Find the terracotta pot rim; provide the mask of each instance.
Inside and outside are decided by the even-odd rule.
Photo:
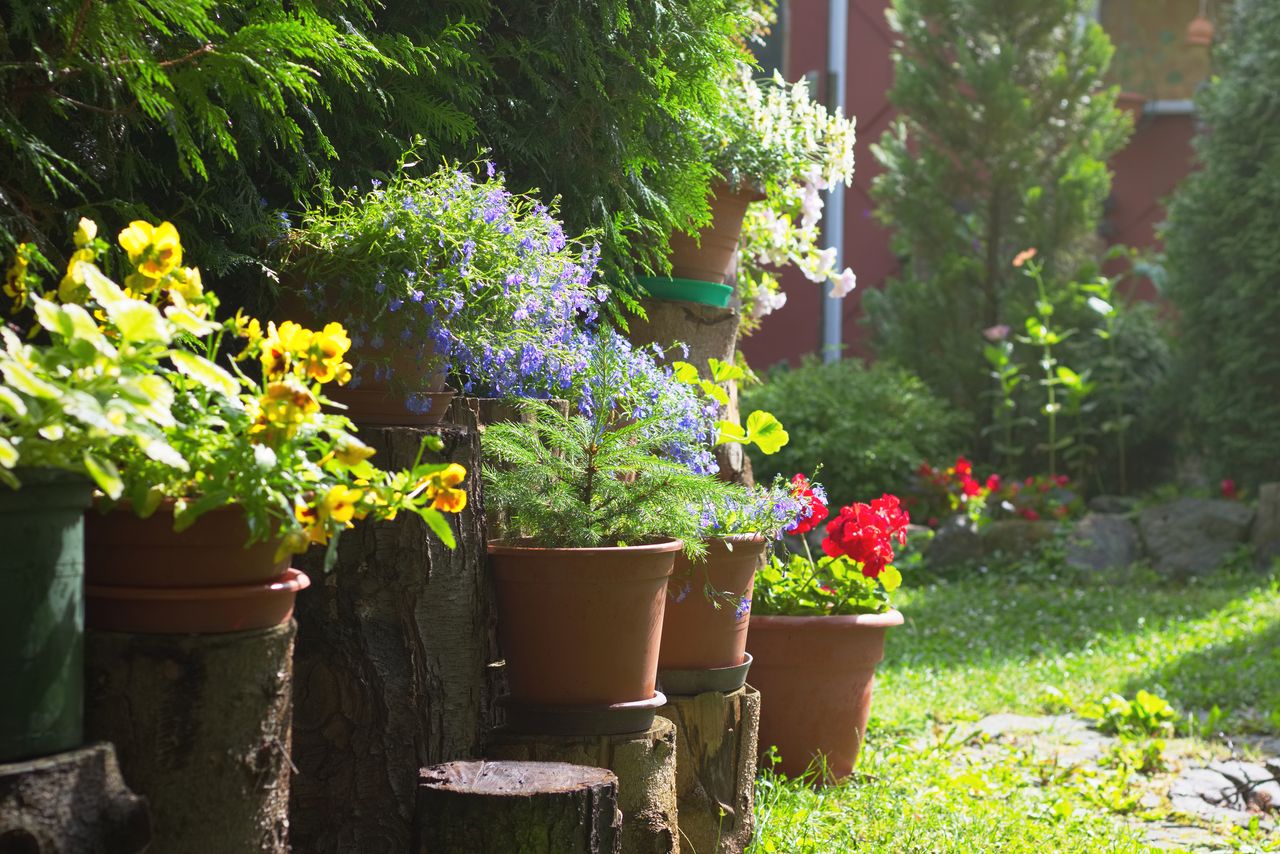
[[[883,613],[828,616],[811,615],[801,616],[765,615],[751,614],[751,624],[753,628],[773,626],[780,627],[797,627],[805,625],[813,625],[815,621],[821,621],[824,625],[835,626],[856,626],[876,628],[888,628],[904,624],[904,616],[896,609],[891,609]]]
[[[762,187],[755,185],[747,180],[735,186],[723,178],[717,178],[710,188],[712,196],[718,199],[737,196],[748,200],[748,202],[753,202],[765,200],[767,196]]]
[[[488,555],[545,555],[559,553],[578,555],[661,554],[683,550],[683,541],[676,539],[664,539],[656,542],[625,546],[575,547],[545,547],[533,545],[521,545],[526,541],[518,540],[514,542],[494,541],[488,544]]]
[[[295,593],[310,586],[310,578],[300,570],[290,568],[281,577],[262,584],[230,585],[207,587],[176,587],[168,588],[146,587],[127,587],[115,585],[85,585],[86,595],[101,599],[144,600],[154,601],[239,599],[257,593]]]

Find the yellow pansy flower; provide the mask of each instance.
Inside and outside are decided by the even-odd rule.
[[[29,266],[29,260],[27,256],[29,244],[23,243],[18,245],[16,254],[6,274],[3,286],[3,292],[12,302],[10,313],[16,313],[26,306],[28,295],[27,281]]]
[[[203,288],[200,270],[195,267],[181,267],[172,275],[171,290],[176,292],[189,301],[196,299],[203,294]]]
[[[83,216],[79,221],[74,236],[74,241],[76,246],[81,249],[85,249],[96,239],[98,228],[97,222]]]
[[[179,235],[173,224],[166,221],[157,226],[141,220],[135,220],[118,234],[119,243],[126,251],[139,276],[153,280],[158,280],[168,275],[182,264],[182,250]],[[125,284],[134,287],[127,279]]]
[[[431,504],[432,508],[444,512],[458,513],[466,507],[467,501],[467,493],[463,490],[447,488],[437,492]]]
[[[351,375],[351,365],[342,359],[351,346],[351,341],[341,323],[331,322],[321,331],[312,333],[309,343],[305,372],[308,378],[314,379],[323,384],[335,380],[341,385],[347,382]]]
[[[66,272],[60,282],[58,292],[59,300],[64,303],[80,303],[88,292],[84,282],[85,277],[81,265],[93,262],[95,257],[94,250],[86,248],[82,248],[74,251],[67,265]]]
[[[322,500],[319,509],[320,518],[324,520],[331,519],[350,527],[363,494],[361,490],[353,489],[342,484],[338,484],[330,488]]]
[[[338,442],[334,452],[335,459],[341,464],[349,468],[355,466],[374,455],[374,449],[355,437],[348,434],[342,437]]]
[[[269,379],[278,379],[288,373],[295,358],[309,350],[312,333],[293,321],[285,321],[278,326],[273,322],[268,323],[267,334],[262,343],[260,358],[264,374]]]

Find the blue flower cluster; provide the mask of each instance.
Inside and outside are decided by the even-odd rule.
[[[742,489],[708,503],[700,510],[700,524],[705,537],[719,537],[743,534],[760,534],[773,538],[779,538],[794,525],[807,506],[788,486],[779,481],[770,486],[759,485]]]

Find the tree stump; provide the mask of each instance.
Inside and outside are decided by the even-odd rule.
[[[754,788],[757,766],[760,695],[753,687],[746,686],[730,693],[710,692],[692,696],[668,695],[668,702],[657,714],[675,723],[677,733],[677,795],[682,843],[698,854],[741,854],[751,840],[754,824]]]
[[[292,656],[295,627],[292,623],[266,629],[211,635],[144,635],[89,630],[86,635],[87,680],[86,731],[91,739],[114,742],[126,782],[149,800],[153,818],[153,850],[165,854],[221,854],[244,851],[285,854],[288,850],[288,815]]]
[[[618,779],[613,772],[604,769],[553,762],[451,762],[421,770],[417,789],[416,840],[413,850],[419,854],[454,854],[458,852],[518,852],[522,854],[619,854],[621,814],[617,804]]]
[[[94,744],[83,748],[21,762],[0,764],[0,853],[5,854],[136,854],[146,849],[152,835],[146,800],[132,793],[124,784],[111,744]]]
[[[618,805],[622,811],[621,854],[680,854],[676,796],[676,733],[674,725],[664,718],[655,718],[653,725],[645,732],[617,735],[581,736],[530,735],[496,731],[491,738],[486,753],[496,759],[561,762],[609,769],[618,777]]]
[[[731,363],[735,360],[740,314],[738,308],[719,308],[690,302],[646,299],[641,303],[649,319],[630,319],[630,340],[637,345],[655,343],[666,349],[678,342],[687,345],[689,350],[687,361],[697,367],[703,378],[707,376],[709,357]],[[721,469],[721,477],[732,482],[753,483],[750,461],[740,444],[724,444],[714,449]],[[739,420],[738,391],[736,382],[729,387],[730,401],[721,416],[731,420]]]
[[[436,459],[457,462],[467,467],[468,508],[453,518],[457,550],[448,550],[415,515],[388,522],[360,524],[343,534],[335,567],[323,573],[318,553],[298,562],[313,578],[313,587],[297,600],[299,635],[296,655],[294,761],[297,770],[290,803],[291,835],[296,850],[313,854],[328,852],[403,852],[409,850],[418,769],[448,760],[478,757],[482,737],[493,717],[490,662],[494,659],[492,596],[485,571],[486,545],[483,503],[479,486],[479,443],[476,431],[443,425],[429,430],[443,438],[446,449]],[[412,465],[426,430],[414,428],[363,429],[360,436],[377,450],[374,462],[391,469]]]

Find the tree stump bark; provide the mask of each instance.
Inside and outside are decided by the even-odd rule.
[[[136,854],[145,850],[152,837],[146,801],[125,787],[111,744],[95,744],[82,748],[22,762],[0,764],[0,854]]]
[[[760,694],[749,685],[730,693],[711,692],[692,696],[668,695],[668,702],[657,714],[675,723],[677,733],[677,795],[682,843],[698,854],[741,854],[750,841],[754,826],[754,787],[757,765]]]
[[[560,762],[610,769],[618,778],[618,804],[622,812],[621,854],[679,854],[680,848],[676,796],[676,737],[674,724],[663,718],[655,718],[653,725],[645,732],[618,735],[584,736],[527,735],[500,731],[494,733],[486,751],[489,756],[499,759]]]
[[[245,851],[285,854],[288,850],[292,651],[295,628],[293,622],[268,629],[222,634],[171,636],[89,631],[86,636],[87,683],[86,730],[91,739],[114,742],[126,782],[150,801],[153,820],[153,851],[169,854],[216,854]]]
[[[737,308],[719,308],[690,302],[646,299],[641,301],[648,320],[630,320],[630,340],[637,345],[655,343],[666,349],[679,342],[689,346],[688,361],[706,378],[709,357],[731,363],[735,360],[740,314]],[[723,479],[750,485],[753,481],[750,460],[740,444],[719,445],[715,450]],[[730,402],[721,416],[730,420],[739,420],[738,392],[736,382],[729,387]]]
[[[421,770],[417,789],[416,842],[413,850],[419,854],[460,854],[464,852],[518,852],[522,854],[619,854],[621,816],[617,802],[618,779],[613,772],[604,769],[552,762],[474,762],[452,762]]]
[[[457,538],[457,550],[448,550],[415,515],[381,523],[359,523],[342,536],[336,565],[326,574],[316,554],[298,562],[313,578],[313,587],[299,598],[296,615],[299,625],[295,688],[294,778],[290,818],[295,850],[315,854],[330,852],[400,852],[409,851],[418,769],[448,760],[477,757],[483,735],[494,715],[488,665],[494,658],[492,597],[485,572],[486,550],[484,511],[480,490],[478,433],[464,428],[441,426],[428,431],[442,437],[446,449],[434,459],[461,463],[467,470],[468,507],[451,521]],[[361,436],[378,451],[373,461],[388,469],[412,465],[425,430],[412,427],[363,430]]]

